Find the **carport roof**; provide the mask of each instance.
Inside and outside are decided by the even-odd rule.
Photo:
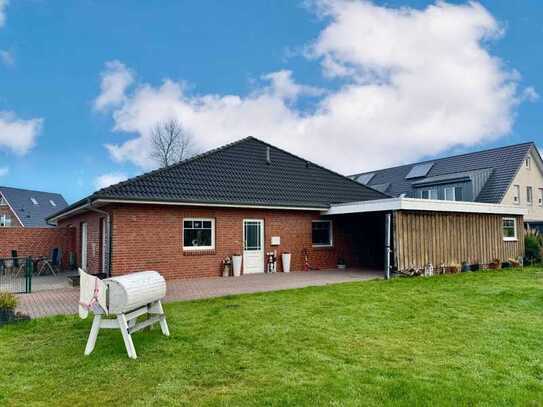
[[[361,213],[406,210],[437,212],[457,212],[508,215],[525,215],[527,210],[518,206],[511,206],[474,202],[451,201],[437,200],[430,200],[399,197],[369,201],[334,204],[323,214],[328,215],[352,214]]]

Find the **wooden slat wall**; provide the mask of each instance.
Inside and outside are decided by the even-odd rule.
[[[422,268],[430,262],[435,266],[456,264],[460,264],[464,261],[471,263],[486,264],[491,263],[495,258],[504,261],[510,258],[517,258],[524,254],[524,229],[522,216],[505,216],[516,218],[518,241],[504,241],[502,235],[502,215],[408,211],[395,211],[393,223],[394,227],[393,234],[395,251],[394,256],[396,267],[400,270],[406,270],[412,268]]]

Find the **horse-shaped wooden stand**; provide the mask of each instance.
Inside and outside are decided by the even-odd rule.
[[[159,323],[163,334],[169,337],[169,331],[161,301],[166,295],[166,283],[164,279],[158,272],[152,271],[138,272],[102,280],[79,269],[80,275],[80,291],[79,314],[81,318],[86,318],[91,310],[94,314],[94,318],[85,350],[85,355],[89,355],[94,349],[97,337],[100,329],[120,329],[129,358],[137,359],[137,355],[132,339],[132,334],[156,323]],[[137,318],[145,314],[151,315],[147,319],[138,323]],[[105,318],[112,315],[117,317],[114,319]]]

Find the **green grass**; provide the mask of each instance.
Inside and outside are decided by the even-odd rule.
[[[119,331],[101,330],[95,352],[84,358],[83,352],[91,321],[70,317],[58,317],[31,321],[0,328],[0,405],[44,404],[61,405],[97,405],[107,403],[114,405],[386,405],[543,405],[543,272],[537,269],[480,272],[439,277],[350,283],[331,286],[168,304],[166,310],[172,337],[162,337],[159,329],[134,334],[139,359],[127,359]]]

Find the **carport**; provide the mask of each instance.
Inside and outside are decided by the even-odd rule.
[[[524,238],[523,217],[525,210],[519,207],[480,203],[436,200],[427,200],[403,197],[332,205],[323,215],[331,216],[351,239],[354,256],[361,267],[377,267],[383,270],[386,278],[390,278],[392,273],[423,269],[427,266],[446,268],[458,267],[463,263],[478,264],[484,267],[496,261],[504,262],[512,259],[516,260],[524,255]]]

